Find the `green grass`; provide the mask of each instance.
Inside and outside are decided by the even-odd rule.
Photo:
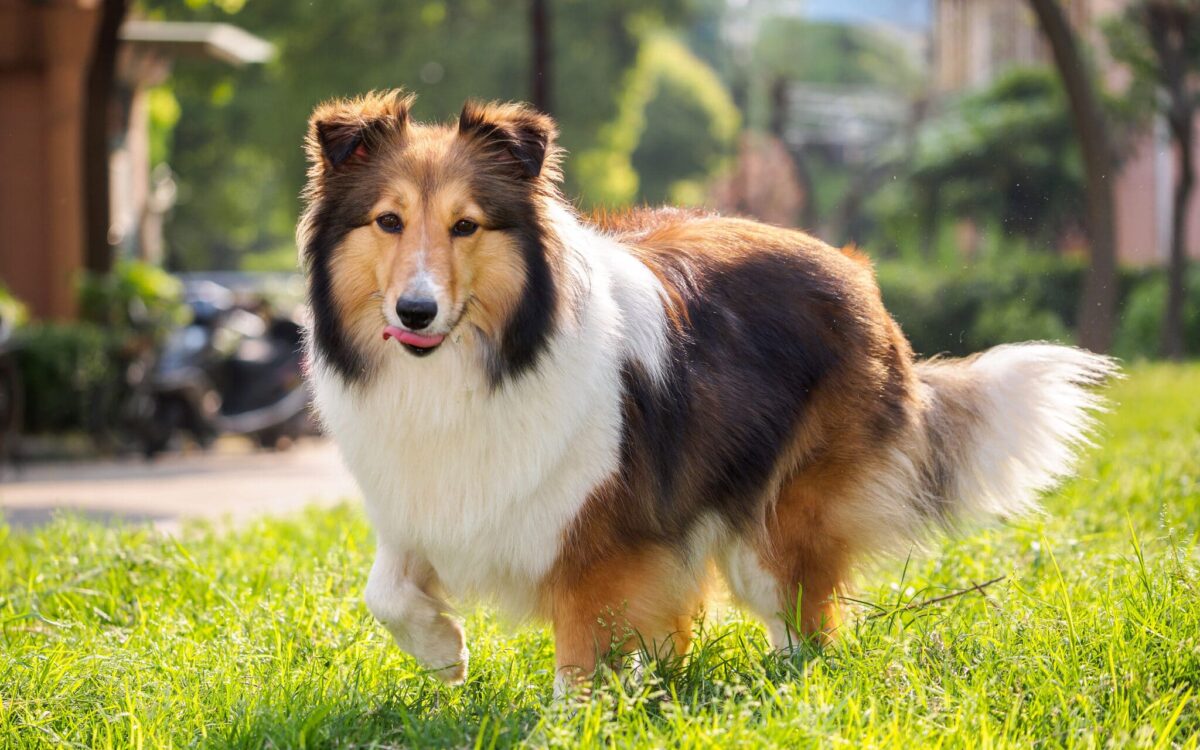
[[[109,528],[65,518],[29,533],[0,528],[0,747],[340,747],[553,745],[748,746],[966,746],[1197,747],[1200,730],[1200,577],[1196,570],[1200,517],[1200,367],[1139,366],[1111,392],[1118,404],[1076,480],[1046,500],[1047,515],[936,544],[932,552],[877,566],[861,582],[859,615],[836,648],[784,658],[768,654],[761,629],[732,611],[711,615],[696,650],[681,663],[656,666],[641,683],[608,680],[583,706],[551,703],[552,644],[544,627],[509,628],[485,610],[468,616],[473,672],[465,688],[446,688],[423,674],[371,619],[360,599],[373,547],[363,516],[352,505],[227,531],[196,526],[177,541],[135,527]],[[1007,578],[985,590],[915,610],[899,608],[1002,575]]]

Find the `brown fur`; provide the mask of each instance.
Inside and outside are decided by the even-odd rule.
[[[694,211],[642,210],[593,216],[593,228],[623,248],[579,230],[558,192],[560,155],[550,119],[520,105],[467,103],[455,124],[429,126],[408,121],[411,98],[391,93],[324,105],[314,114],[307,143],[312,166],[300,236],[309,273],[316,351],[348,382],[369,377],[384,318],[417,273],[427,274],[439,291],[438,310],[450,310],[449,328],[471,339],[494,386],[536,374],[549,343],[588,292],[590,252],[629,252],[663,287],[664,353],[641,341],[603,363],[620,382],[606,405],[620,409],[618,468],[588,496],[563,537],[551,570],[537,583],[539,612],[554,623],[558,673],[579,678],[645,643],[659,656],[685,652],[717,556],[755,579],[740,590],[764,619],[784,613],[788,637],[826,642],[842,622],[839,601],[856,560],[912,539],[922,523],[952,525],[956,471],[969,464],[968,478],[979,478],[979,457],[967,455],[976,429],[1004,430],[977,411],[982,387],[963,362],[915,366],[911,347],[884,307],[869,259],[852,247],[835,249],[802,232]],[[1034,356],[1065,362],[1050,374],[1074,388],[1101,381],[1112,365],[1098,358],[1088,364],[1042,351]],[[1046,487],[1004,476],[976,493],[999,509],[1028,507],[1002,500],[1007,487]],[[650,283],[613,274],[643,296],[620,312],[658,316]],[[376,221],[385,212],[402,218],[403,232],[386,232]],[[477,222],[479,230],[465,238],[450,231],[461,218]],[[1086,400],[1064,415],[1082,431]],[[637,330],[614,316],[605,336]],[[596,247],[565,247],[579,235]],[[1059,468],[1034,467],[1052,480]],[[1000,361],[1006,379],[1019,369]],[[1049,432],[1066,443],[1074,434]],[[602,428],[618,422],[610,411]]]
[[[408,112],[413,98],[394,91],[327,103],[317,108],[311,119],[306,146],[312,166],[306,196],[309,205],[299,231],[302,245],[310,245],[317,221],[345,225],[336,253],[326,250],[327,257],[304,257],[307,265],[329,275],[330,302],[343,329],[328,336],[351,340],[353,367],[370,368],[370,344],[385,323],[382,310],[392,308],[423,262],[425,271],[446,294],[439,303],[452,309],[451,327],[468,336],[479,335],[497,350],[524,301],[531,260],[527,242],[509,232],[515,224],[538,225],[535,197],[557,195],[558,159],[554,126],[551,120],[520,105],[467,102],[457,126],[410,123]],[[403,231],[392,235],[379,228],[374,221],[388,211],[403,220]],[[450,230],[460,218],[476,222],[480,228],[469,237],[452,236]],[[538,243],[539,249],[554,263],[554,242]],[[528,174],[532,158],[539,168]]]
[[[691,212],[669,210],[601,216],[600,225],[628,245],[664,284],[669,302],[668,318],[678,330],[689,323],[688,299],[715,274],[734,274],[742,261],[774,254],[812,264],[813,272],[840,292],[835,301],[795,300],[796,305],[826,305],[818,314],[823,321],[854,317],[844,331],[827,331],[827,344],[843,354],[835,374],[822,379],[781,454],[757,521],[743,532],[778,585],[778,612],[799,612],[789,624],[795,637],[829,639],[841,620],[837,597],[846,587],[856,549],[854,520],[835,512],[842,500],[855,492],[864,466],[878,454],[881,443],[906,428],[905,404],[913,399],[909,345],[884,310],[869,264],[853,253],[841,253],[804,234],[747,221]],[[586,673],[610,647],[628,648],[633,641],[614,637],[612,628],[597,621],[599,611],[626,612],[623,622],[647,641],[671,642],[678,651],[686,647],[688,635],[676,630],[699,610],[705,567],[680,561],[687,553],[654,546],[635,531],[656,523],[646,504],[650,489],[615,481],[594,494],[574,527],[553,575],[544,582],[548,613],[555,623],[560,667],[582,666]],[[708,434],[702,422],[695,427],[699,441]],[[757,290],[748,286],[741,292],[752,296]],[[684,466],[682,476],[695,474]]]
[[[901,429],[913,379],[907,342],[883,309],[869,263],[852,249],[839,252],[803,233],[695,212],[664,210],[602,215],[596,223],[629,248],[662,282],[669,301],[666,313],[680,338],[688,337],[700,298],[715,282],[725,283],[727,293],[752,298],[760,281],[739,269],[755,263],[777,264],[781,269],[805,268],[805,278],[820,280],[810,299],[800,287],[789,307],[829,326],[813,333],[822,348],[838,352],[832,371],[821,375],[782,445],[750,525],[741,530],[778,583],[781,612],[800,605],[798,631],[805,636],[831,632],[839,620],[834,599],[845,583],[854,549],[854,527],[834,511],[883,441]],[[314,163],[314,198],[342,171],[369,163],[374,193],[329,265],[338,314],[362,349],[380,331],[380,304],[392,305],[415,271],[420,250],[426,270],[447,293],[465,329],[497,341],[516,310],[528,280],[525,261],[509,234],[492,230],[482,200],[503,204],[528,196],[554,199],[559,175],[552,123],[520,106],[467,104],[456,128],[409,123],[410,98],[393,94],[325,105],[315,113],[308,146]],[[628,477],[598,489],[574,526],[553,572],[543,581],[542,608],[555,625],[560,667],[591,671],[600,655],[636,646],[631,634],[682,653],[705,586],[706,563],[687,560],[671,536],[688,530],[647,505],[657,490]],[[694,441],[706,440],[705,419],[721,412],[720,394],[700,390]],[[678,474],[686,482],[701,475],[695,462],[709,460],[700,443],[686,441]],[[527,161],[507,149],[531,137],[533,150],[543,149],[539,171],[531,175]],[[373,222],[383,212],[395,212],[405,222],[402,234],[387,234]],[[467,239],[451,237],[448,230],[460,217],[478,221],[481,230]],[[678,502],[692,505],[706,492],[699,486],[684,486]],[[328,157],[329,137],[344,147],[340,164]],[[547,243],[551,265],[558,264],[553,241]]]

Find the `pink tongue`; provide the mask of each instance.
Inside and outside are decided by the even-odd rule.
[[[385,341],[391,338],[394,338],[403,343],[420,348],[431,348],[441,344],[445,337],[445,334],[430,336],[425,336],[394,326],[389,325],[384,328],[382,336]]]

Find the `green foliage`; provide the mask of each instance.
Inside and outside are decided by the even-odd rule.
[[[28,320],[28,310],[25,304],[12,294],[10,290],[2,283],[0,283],[0,323],[6,327],[11,326],[20,326]]]
[[[109,526],[67,518],[30,531],[0,526],[0,746],[17,750],[57,747],[747,747],[1196,747],[1200,732],[1200,591],[1199,548],[1200,369],[1194,366],[1137,367],[1109,393],[1118,410],[1107,415],[1077,478],[1045,499],[1047,514],[933,543],[931,552],[879,563],[855,587],[855,614],[831,649],[770,655],[761,629],[733,611],[714,611],[686,660],[648,664],[641,680],[602,679],[589,702],[552,704],[553,638],[545,627],[506,624],[486,609],[466,612],[472,676],[463,688],[442,687],[397,649],[360,600],[374,544],[361,511],[344,506],[234,529],[193,526],[176,539],[133,526]],[[998,576],[1006,579],[976,594],[970,587]],[[958,591],[970,592],[921,608],[922,602]]]
[[[1156,87],[1152,62],[1152,50],[1145,35],[1145,28],[1132,22],[1121,13],[1104,20],[1101,27],[1108,50],[1114,61],[1125,66],[1130,73],[1124,90],[1115,93],[1111,99],[1114,110],[1120,116],[1112,118],[1110,125],[1114,132],[1114,141],[1120,153],[1125,153],[1146,134],[1146,129],[1152,122],[1158,107]]]
[[[243,256],[241,260],[241,270],[253,273],[264,272],[295,272],[298,266],[298,252],[296,246],[284,245],[272,250],[254,253]]]
[[[116,335],[100,326],[88,323],[33,323],[21,329],[15,338],[15,350],[25,398],[23,432],[42,433],[71,431],[85,428],[93,417],[98,417],[98,394],[106,392],[114,379],[120,377],[119,367],[115,363]]]
[[[178,60],[169,84],[181,111],[171,135],[169,161],[179,184],[178,203],[166,227],[168,263],[173,268],[235,268],[248,253],[278,253],[291,244],[305,169],[301,145],[311,109],[324,99],[401,86],[419,94],[414,116],[439,121],[456,115],[466,98],[519,100],[528,98],[529,34],[526,6],[480,0],[345,0],[335,3],[295,3],[288,0],[258,0],[249,3],[194,0],[141,0],[140,9],[150,17],[172,20],[232,22],[275,43],[278,55],[270,64],[234,70],[212,61]],[[552,4],[554,67],[552,112],[559,121],[562,145],[572,154],[583,153],[599,141],[599,129],[617,117],[616,93],[637,56],[639,40],[649,29],[683,21],[691,14],[690,0],[617,0],[601,3],[565,0]],[[568,192],[580,192],[577,169],[567,169]]]
[[[779,78],[816,84],[847,86],[877,86],[916,94],[924,82],[921,72],[911,65],[907,53],[881,31],[860,25],[813,22],[794,17],[779,17],[763,23],[752,51],[752,77],[766,82]]]
[[[584,202],[602,205],[627,205],[636,199],[653,204],[700,192],[691,186],[706,181],[719,169],[731,151],[739,128],[739,113],[721,82],[714,72],[674,37],[659,33],[648,35],[642,44],[637,59],[618,98],[618,116],[601,129],[597,146],[582,153],[576,165]]]
[[[1001,343],[1026,340],[1056,340],[1069,343],[1084,269],[1081,262],[1040,254],[1028,254],[984,259],[974,263],[926,264],[893,261],[881,263],[876,270],[886,307],[902,327],[917,352],[926,356],[941,353],[964,355]]]
[[[884,33],[866,26],[808,21],[797,17],[774,17],[761,22],[757,39],[753,41],[745,74],[749,88],[750,112],[747,119],[758,129],[767,130],[770,117],[770,89],[777,80],[835,88],[876,88],[917,96],[924,84],[924,76],[906,51]]]
[[[935,262],[884,261],[876,269],[885,304],[918,353],[928,356],[941,353],[963,356],[1000,343],[1029,340],[1048,340],[1072,343],[1085,267],[1082,260],[1029,252],[988,254],[972,264],[960,260]],[[1157,356],[1166,278],[1161,270],[1123,269],[1119,273],[1118,301],[1122,314],[1114,353],[1125,358],[1153,358]],[[1200,346],[1200,311],[1193,310],[1186,326],[1188,341]],[[1200,270],[1191,275],[1191,296],[1200,298]]]
[[[1125,4],[1123,11],[1107,19],[1102,28],[1109,51],[1115,61],[1125,66],[1131,74],[1121,100],[1127,112],[1135,118],[1138,125],[1143,126],[1150,120],[1155,111],[1170,104],[1167,96],[1160,99],[1156,96],[1157,91],[1164,88],[1171,73],[1166,70],[1156,54],[1146,12],[1149,4],[1146,0],[1136,0]],[[1158,6],[1176,6],[1183,22],[1183,61],[1191,70],[1181,71],[1180,82],[1186,87],[1191,84],[1187,96],[1193,99],[1200,94],[1193,79],[1195,71],[1200,70],[1200,4],[1193,0],[1157,0]]]
[[[118,262],[109,274],[84,274],[80,279],[77,291],[81,317],[115,331],[126,329],[150,332],[157,335],[182,322],[186,313],[182,301],[182,284],[178,279],[157,266],[139,261],[124,260]]]
[[[1166,297],[1166,275],[1159,272],[1149,276],[1129,293],[1123,305],[1114,345],[1114,353],[1125,358],[1155,358],[1159,355]],[[1183,324],[1185,351],[1200,352],[1200,294],[1200,269],[1193,264],[1188,275],[1184,298],[1193,302],[1185,306]]]
[[[116,397],[123,382],[125,368],[140,349],[151,345],[184,320],[187,311],[182,302],[182,286],[176,278],[151,264],[122,260],[108,275],[83,275],[77,289],[81,314],[86,322],[68,323],[39,323],[22,327],[14,342],[25,395],[25,431],[34,433],[91,430],[111,425],[116,417]]]
[[[1003,342],[1038,340],[1070,342],[1072,337],[1061,317],[1052,310],[1036,307],[1026,298],[1020,298],[997,305],[981,307],[978,318],[972,323],[970,339],[978,341],[993,342],[981,348]]]
[[[1065,95],[1059,78],[1050,68],[1015,68],[1003,74],[985,90],[965,97],[943,115],[920,128],[911,164],[911,181],[928,202],[924,209],[1002,226],[1007,233],[1029,238],[1049,248],[1064,230],[1081,225],[1084,193],[1083,174]]]
[[[872,89],[890,92],[914,100],[922,94],[925,78],[916,57],[883,31],[859,25],[813,22],[794,17],[774,17],[763,20],[750,49],[744,73],[748,99],[746,119],[756,129],[773,133],[778,124],[774,120],[774,87],[780,83],[832,90]],[[859,180],[866,178],[875,165],[847,166],[842,155],[808,144],[796,155],[808,176],[803,189],[811,192],[813,226],[823,226],[834,232],[845,232],[850,228],[842,225],[842,218],[858,219],[857,212],[845,217],[840,216]],[[850,236],[825,237],[835,242],[847,241]],[[864,239],[859,232],[853,232],[854,239]],[[904,195],[911,202],[911,189]],[[886,160],[896,160],[887,153]]]
[[[150,142],[149,153],[151,165],[158,165],[169,161],[173,131],[181,115],[180,105],[169,85],[160,85],[147,91]]]

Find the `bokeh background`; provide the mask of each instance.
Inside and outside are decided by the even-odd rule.
[[[241,307],[302,312],[294,232],[305,168],[301,144],[310,109],[331,97],[399,86],[417,93],[417,118],[453,118],[467,97],[530,101],[557,118],[567,152],[565,190],[582,211],[671,202],[750,216],[812,232],[834,245],[856,245],[874,260],[887,303],[921,354],[961,354],[1013,339],[1071,341],[1128,358],[1185,357],[1200,350],[1199,200],[1193,194],[1196,108],[1200,86],[1200,4],[1192,0],[398,0],[2,0],[0,15],[0,307],[5,333],[3,370],[21,392],[19,413],[5,418],[22,435],[105,432],[120,421],[133,384],[130,367],[148,367],[170,333],[190,320],[188,289],[212,281],[238,292]]]

